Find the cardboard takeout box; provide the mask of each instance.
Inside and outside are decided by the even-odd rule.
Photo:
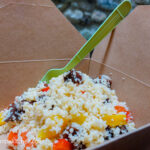
[[[19,95],[30,87],[34,87],[48,69],[53,68],[58,68],[64,66],[68,61],[80,48],[84,44],[85,40],[64,17],[57,9],[52,2],[45,0],[24,0],[20,1],[18,0],[8,1],[0,1],[0,80],[0,104],[1,109],[5,108],[13,101],[15,96]],[[149,139],[150,135],[150,82],[149,78],[150,74],[150,45],[149,41],[150,37],[150,20],[147,19],[150,13],[150,6],[140,6],[135,9],[117,28],[98,45],[93,54],[92,59],[88,58],[84,59],[76,68],[94,77],[100,74],[107,74],[113,79],[113,87],[121,100],[126,101],[132,112],[138,129],[131,133],[121,136],[92,149],[107,150],[146,150],[150,149]],[[0,144],[2,150],[7,149],[6,144]],[[6,136],[1,136],[0,140],[6,138]]]

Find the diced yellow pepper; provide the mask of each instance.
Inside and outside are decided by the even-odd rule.
[[[56,138],[58,135],[57,136],[56,131],[50,131],[51,127],[49,127],[45,129],[41,129],[38,134],[38,137],[42,140],[47,139],[45,138],[51,139]]]
[[[79,124],[82,125],[86,119],[86,115],[85,117],[81,112],[79,115],[74,114],[73,113],[71,122],[74,122]]]
[[[2,113],[0,113],[0,126],[4,125],[5,123],[3,120]]]
[[[126,119],[126,115],[120,114],[116,114],[112,115],[105,115],[101,118],[105,121],[106,121],[106,124],[112,127],[121,126],[122,125],[126,125],[127,123]]]
[[[51,130],[53,126],[54,125],[50,125],[49,127],[45,129],[41,129],[38,134],[38,137],[42,139],[42,140],[47,139],[45,138],[52,139],[58,137],[60,133],[56,133],[56,131],[51,131]],[[61,131],[59,132],[62,132],[67,125],[67,123],[68,121],[62,117],[60,116],[53,116],[52,115],[51,120],[55,121],[56,125],[57,124],[57,120],[56,122],[55,117],[59,120],[61,120],[59,121],[63,120],[63,123],[61,127]]]
[[[69,93],[64,93],[65,96],[70,97],[72,95]]]

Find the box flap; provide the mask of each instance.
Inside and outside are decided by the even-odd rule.
[[[3,1],[3,7],[0,8],[0,51],[1,49],[0,58],[0,83],[0,89],[1,108],[6,106],[13,101],[15,96],[20,94],[29,87],[34,87],[37,83],[47,71],[48,69],[53,68],[57,68],[62,67],[68,62],[67,58],[71,58],[80,48],[85,41],[85,40],[77,31],[66,19],[53,4],[50,0],[50,2],[42,0],[14,0],[10,2],[9,0],[5,0],[0,2],[1,5]],[[86,73],[88,70],[88,62],[86,62],[87,68],[84,69]],[[63,59],[65,60],[55,61],[58,59]],[[8,94],[7,89],[11,89]]]
[[[150,35],[150,22],[149,18],[150,10],[150,6],[138,6],[124,21],[119,24],[114,32],[112,32],[111,37],[109,40],[104,40],[103,42],[99,44],[95,51],[94,51],[92,59],[97,61],[108,65],[138,80],[139,80],[145,84],[149,87],[150,87],[150,77],[149,79],[150,73],[150,41],[149,43]],[[103,45],[108,45],[103,47],[102,49]],[[103,55],[103,54],[105,50],[105,55]]]
[[[48,59],[55,59],[70,58],[78,51],[85,41],[85,40],[61,13],[56,7],[44,6],[26,4],[12,3],[14,4],[9,4],[4,7],[0,9],[0,47],[1,51],[0,56],[0,62],[13,61],[27,60]]]
[[[34,5],[47,6],[55,6],[52,1],[48,0],[1,0],[0,3],[0,8],[1,8],[11,3],[26,4]]]

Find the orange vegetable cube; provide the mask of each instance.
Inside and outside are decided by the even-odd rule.
[[[116,106],[115,105],[115,109],[116,109],[118,113],[121,112],[126,112],[126,109],[122,106],[118,106],[120,105]]]
[[[8,141],[11,141],[14,146],[17,146],[18,144],[18,140],[17,142],[18,138],[18,133],[13,132],[11,131],[8,136]]]
[[[24,131],[26,132],[23,132],[19,135],[21,136],[23,141],[25,145],[25,146],[24,150],[31,149],[32,147],[36,147],[37,144],[36,141],[33,140],[29,141],[28,140],[27,135],[28,131]]]
[[[23,141],[25,142],[27,139],[27,133],[29,132],[25,131],[27,132],[22,132],[21,135]]]
[[[72,144],[66,140],[64,139],[59,139],[58,142],[53,144],[53,150],[72,150],[73,148],[72,149]]]
[[[25,147],[24,150],[28,150],[32,148],[32,147],[36,148],[37,143],[35,141],[31,140],[30,142],[25,143]]]

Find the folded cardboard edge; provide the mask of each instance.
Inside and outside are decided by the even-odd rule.
[[[40,4],[40,5],[35,4],[23,3],[19,3],[11,2],[5,5],[1,6],[0,5],[0,9],[3,8],[4,8],[10,5],[23,5],[30,6],[34,6],[37,7],[35,6],[46,7],[55,8],[55,6],[53,5],[44,5]]]
[[[1,0],[0,3],[0,8],[2,8],[10,4],[24,4],[28,5],[43,6],[48,6],[55,7],[55,4],[50,0]]]
[[[133,77],[135,76],[131,76],[131,75],[121,71],[115,68],[104,63],[101,63],[99,62],[95,59],[90,59],[89,70],[89,74],[93,74],[94,71],[96,73],[94,74],[99,74],[103,73],[103,71],[104,67],[101,67],[101,65],[111,69],[114,70],[114,71],[120,73],[118,74],[122,74],[131,79],[137,82],[138,82],[143,85],[147,87],[148,88],[150,88],[150,85],[143,81],[138,79],[138,78]],[[98,65],[95,67],[99,69],[95,70],[93,67],[93,65],[95,62],[100,64],[98,67]],[[111,76],[111,73],[110,74]]]
[[[57,60],[52,59],[50,60],[46,60],[21,62],[16,62],[4,63],[0,64],[0,72],[4,72],[0,74],[0,83],[1,81],[0,88],[0,109],[2,109],[6,108],[13,102],[14,98],[18,95],[20,95],[30,87],[35,87],[37,84],[48,70],[54,68],[61,68],[65,66],[68,62],[71,59],[63,59]],[[82,70],[83,72],[88,74],[89,64],[90,59],[86,58],[88,59],[84,59],[77,67],[78,70]],[[7,88],[11,88],[10,92],[9,93],[4,89],[9,89]],[[2,87],[6,86],[5,87],[5,88]],[[9,85],[8,83],[9,80]]]

